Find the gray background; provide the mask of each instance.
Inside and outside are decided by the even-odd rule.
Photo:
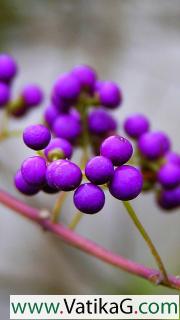
[[[177,152],[179,148],[180,87],[180,2],[176,0],[169,1],[165,0],[132,0],[46,1],[20,1],[2,1],[2,10],[0,14],[4,19],[0,33],[2,51],[7,51],[14,55],[20,66],[20,72],[14,86],[15,95],[24,82],[37,82],[46,90],[47,98],[44,107],[48,102],[48,96],[53,82],[58,74],[69,69],[76,63],[86,63],[95,67],[101,77],[117,81],[122,88],[124,95],[124,105],[115,113],[118,118],[121,132],[123,118],[132,112],[142,112],[150,118],[153,128],[165,130],[173,140],[173,147]],[[9,293],[50,294],[62,293],[73,294],[153,293],[167,293],[172,291],[151,286],[144,281],[106,265],[71,248],[49,234],[45,234],[35,226],[1,206],[0,227],[0,307],[2,318],[7,319]],[[92,217],[86,215],[78,227],[78,232],[125,256],[150,266],[154,266],[153,260],[143,242],[119,202],[107,195],[106,207],[102,212]],[[157,246],[170,272],[178,274],[180,267],[179,232],[180,212],[165,214],[156,207],[152,193],[136,199],[133,204]],[[40,208],[52,207],[55,196],[39,195],[31,199],[27,199],[16,192],[12,185],[12,176],[24,158],[33,153],[24,147],[22,141],[14,139],[0,145],[0,184],[7,190],[24,200]],[[25,119],[13,122],[12,127],[23,127],[27,124],[37,122],[42,114],[39,108]],[[69,221],[73,212],[72,200],[63,208],[63,222]]]

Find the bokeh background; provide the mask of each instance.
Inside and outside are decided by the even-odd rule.
[[[0,0],[0,50],[10,52],[17,60],[20,66],[19,75],[14,85],[14,95],[25,82],[35,82],[41,85],[47,94],[44,106],[48,104],[48,98],[51,87],[58,74],[67,70],[77,63],[86,63],[93,66],[102,78],[117,81],[124,93],[124,104],[116,113],[122,131],[122,122],[126,115],[136,111],[141,112],[150,118],[153,128],[165,130],[172,139],[174,148],[177,152],[179,148],[180,94],[180,0],[110,0],[33,0],[29,1],[17,0]],[[43,232],[33,225],[1,206],[0,225],[0,310],[3,319],[8,319],[9,294],[124,294],[128,293],[135,294],[165,294],[175,292],[165,288],[152,286],[145,281],[120,271],[65,245],[58,239]],[[78,232],[125,256],[150,266],[154,266],[154,262],[147,249],[119,202],[107,196],[105,209],[99,214],[92,217],[84,217],[77,229]],[[176,274],[180,274],[180,212],[164,213],[156,207],[152,193],[133,201],[134,206],[157,246],[169,271]],[[0,145],[0,186],[22,199],[40,208],[51,208],[55,199],[54,196],[39,195],[28,200],[15,191],[12,181],[13,175],[24,158],[32,152],[25,148],[21,140],[14,139]],[[11,122],[12,127],[24,128],[26,124],[38,122],[41,117],[42,109],[37,109],[25,119]],[[71,195],[63,210],[63,222],[69,221],[73,213]]]

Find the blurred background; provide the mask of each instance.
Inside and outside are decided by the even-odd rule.
[[[121,109],[115,112],[119,120],[120,128],[124,117],[132,112],[142,112],[151,119],[153,129],[165,130],[172,139],[174,150],[179,150],[180,93],[179,87],[180,81],[180,0],[133,0],[88,0],[37,0],[26,1],[20,0],[0,0],[0,49],[13,55],[19,64],[19,74],[14,85],[14,91],[19,90],[24,83],[33,82],[40,84],[47,94],[44,106],[48,104],[48,98],[52,85],[58,74],[67,70],[77,63],[85,63],[94,67],[102,78],[116,81],[122,88],[124,95],[124,103]],[[166,294],[175,292],[161,287],[156,288],[145,281],[118,270],[65,245],[58,239],[41,231],[35,226],[1,206],[0,225],[0,311],[3,319],[8,319],[9,294],[143,294]],[[129,258],[153,267],[153,259],[119,202],[107,196],[105,209],[99,214],[91,217],[85,216],[78,227],[77,231],[112,250]],[[140,218],[152,237],[169,271],[175,274],[180,274],[180,235],[179,230],[180,212],[165,213],[156,207],[152,193],[141,197],[132,202]],[[40,194],[28,200],[16,192],[12,183],[12,176],[24,158],[30,153],[20,139],[14,139],[0,145],[0,185],[13,194],[39,208],[52,208],[55,197]],[[22,120],[14,120],[11,126],[24,128],[26,124],[38,122],[43,109],[39,108]],[[70,220],[73,213],[72,200],[63,209],[63,219],[65,223]]]

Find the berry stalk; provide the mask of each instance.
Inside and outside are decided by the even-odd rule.
[[[150,250],[156,261],[160,271],[162,274],[165,282],[169,282],[167,273],[161,258],[151,239],[143,226],[137,216],[134,210],[129,201],[123,201],[123,204],[132,220],[143,238],[147,244]]]
[[[70,223],[68,227],[72,230],[74,230],[84,215],[82,213],[78,211],[78,212],[75,213],[73,217],[71,222]]]
[[[158,270],[150,268],[127,259],[110,251],[87,239],[77,234],[68,228],[65,227],[61,224],[56,224],[52,223],[49,219],[42,219],[41,215],[41,211],[35,208],[31,207],[15,198],[2,190],[0,190],[0,203],[11,209],[30,220],[38,224],[45,229],[55,234],[62,240],[66,243],[87,253],[103,261],[119,268],[129,273],[136,275],[145,279],[155,284],[160,284],[164,286],[180,290],[180,278],[172,275],[168,275],[168,282],[163,278],[161,273]]]
[[[66,198],[67,194],[66,192],[61,191],[55,203],[54,207],[52,211],[51,220],[53,223],[57,223],[59,219],[61,213],[62,205],[63,205]]]

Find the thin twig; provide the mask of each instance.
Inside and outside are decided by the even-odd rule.
[[[162,274],[164,278],[164,282],[165,280],[168,284],[168,278],[167,273],[161,258],[156,248],[148,234],[137,216],[134,210],[129,201],[123,201],[124,206],[126,209],[129,215],[133,221],[138,230],[143,238],[147,244],[150,250],[156,261],[160,271]]]
[[[57,223],[59,219],[61,212],[62,206],[64,203],[65,199],[67,195],[67,192],[61,191],[55,203],[52,211],[51,220],[53,223]]]
[[[4,204],[7,207],[15,211],[19,214],[38,224],[42,227],[56,235],[62,240],[66,243],[83,251],[109,264],[117,267],[125,271],[138,276],[146,279],[151,282],[155,284],[159,284],[180,290],[180,278],[172,275],[168,275],[169,284],[166,282],[159,271],[155,269],[150,268],[127,259],[100,246],[97,244],[77,234],[73,231],[66,227],[61,224],[56,224],[52,223],[49,219],[43,219],[40,216],[40,210],[32,207],[20,201],[2,190],[0,190],[0,203]]]
[[[71,230],[74,230],[84,215],[84,214],[78,211],[78,212],[75,213],[72,219],[72,220],[68,226]]]

